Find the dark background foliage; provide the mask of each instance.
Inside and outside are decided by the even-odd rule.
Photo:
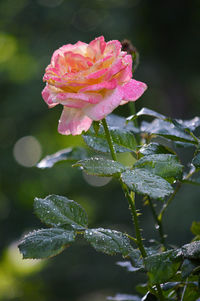
[[[90,223],[93,227],[102,226],[132,233],[131,217],[122,193],[115,181],[100,187],[91,186],[79,171],[71,168],[69,164],[60,164],[49,170],[39,170],[34,167],[25,167],[20,164],[33,165],[39,158],[71,145],[79,145],[83,143],[81,138],[62,136],[57,133],[57,124],[61,111],[61,106],[49,110],[40,95],[44,86],[42,79],[45,67],[49,62],[53,51],[64,44],[80,41],[88,42],[100,35],[104,35],[106,40],[129,38],[140,52],[140,64],[134,76],[137,79],[146,82],[149,88],[136,104],[137,110],[144,106],[177,118],[191,118],[200,113],[200,81],[198,64],[200,47],[199,39],[199,29],[200,9],[198,1],[118,0],[16,0],[0,0],[0,85],[1,89],[0,132],[1,173],[0,178],[0,249],[1,253],[0,266],[0,300],[77,301],[105,301],[105,296],[118,292],[133,293],[135,283],[142,281],[141,275],[129,274],[116,265],[117,257],[110,257],[97,253],[82,241],[66,250],[63,254],[44,263],[35,263],[25,268],[19,258],[15,244],[25,232],[42,226],[33,213],[32,207],[34,196],[44,197],[49,194],[65,195],[77,201],[88,211]],[[169,210],[164,223],[169,243],[179,245],[190,241],[192,237],[189,228],[193,220],[199,220],[199,188],[186,186],[181,189]],[[144,207],[141,223],[147,244],[151,237],[157,238],[152,218],[148,208]],[[116,111],[125,116],[129,115],[128,105]],[[191,156],[189,150],[184,150],[183,163]],[[138,199],[138,206],[143,207],[142,202]],[[28,140],[18,140],[27,136]]]

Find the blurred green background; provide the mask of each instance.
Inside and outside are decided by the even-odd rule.
[[[100,35],[104,35],[106,40],[129,38],[140,52],[140,64],[134,76],[138,80],[146,82],[149,88],[136,104],[137,110],[144,106],[178,118],[191,118],[200,113],[200,80],[198,63],[200,50],[199,35],[200,1],[111,0],[0,0],[0,84],[1,88],[0,131],[0,151],[1,155],[0,170],[0,300],[45,301],[103,301],[107,295],[112,295],[118,292],[125,293],[134,293],[134,284],[143,280],[141,275],[126,272],[114,263],[121,258],[111,257],[97,253],[82,241],[72,246],[62,254],[48,261],[22,261],[16,246],[17,242],[24,234],[33,229],[43,227],[33,213],[33,200],[35,196],[43,197],[52,193],[66,196],[78,202],[87,210],[91,226],[102,226],[132,233],[131,217],[122,193],[114,180],[106,185],[95,188],[78,170],[72,168],[66,163],[58,165],[49,170],[39,170],[33,167],[39,159],[60,149],[74,145],[79,145],[83,142],[80,137],[62,136],[57,133],[57,124],[62,108],[58,106],[50,111],[40,96],[43,88],[42,76],[54,50],[65,44],[80,41],[88,42]],[[200,220],[199,212],[200,208],[199,188],[186,185],[179,192],[166,217],[164,226],[168,234],[168,243],[179,245],[190,241],[192,237],[189,229],[193,220]],[[141,220],[146,244],[151,237],[158,238],[149,209],[145,207]],[[127,105],[116,112],[126,116],[130,113]],[[183,162],[190,158],[192,151],[186,149],[182,158]],[[138,200],[138,206],[142,208],[142,202]]]

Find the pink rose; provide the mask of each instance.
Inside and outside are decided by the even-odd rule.
[[[46,81],[46,85],[42,92],[43,98],[50,108],[58,104],[62,104],[64,108],[59,123],[58,129],[59,133],[67,135],[78,135],[90,128],[93,120],[101,120],[119,106],[131,101],[136,101],[143,93],[147,88],[146,84],[132,79],[132,56],[121,50],[121,43],[116,40],[105,42],[104,37],[100,36],[88,44],[79,41],[75,45],[69,44],[63,46],[54,52],[50,63],[47,67],[43,80]]]

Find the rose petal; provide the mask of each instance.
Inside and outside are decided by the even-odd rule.
[[[89,105],[84,108],[83,109],[83,110],[87,116],[94,120],[100,120],[104,118],[109,114],[116,108],[121,104],[125,103],[128,101],[134,101],[136,100],[143,94],[147,87],[144,83],[134,80],[132,80],[126,84],[122,86],[118,86],[117,88],[112,91],[107,91],[102,101],[97,104],[93,105]]]
[[[115,61],[114,62],[112,65],[113,66],[110,66],[109,70],[106,75],[104,79],[106,80],[110,80],[111,78],[122,70],[126,68],[126,64],[123,63],[122,58],[120,58]]]
[[[90,42],[88,48],[92,49],[94,52],[94,58],[97,59],[102,55],[106,46],[106,43],[103,36],[101,36],[99,37],[94,40]]]
[[[102,101],[97,104],[93,105],[90,105],[86,106],[83,110],[87,116],[89,116],[92,120],[96,120],[97,121],[102,119],[110,113],[117,107],[119,106],[123,98],[123,93],[120,89],[116,88],[116,89],[109,91],[108,90]]]
[[[71,99],[69,98],[59,103],[66,107],[72,108],[81,109],[86,106],[86,103],[80,100],[76,99]]]
[[[112,40],[106,43],[106,47],[104,51],[104,54],[111,53],[116,57],[120,54],[122,45],[121,44],[118,40]]]
[[[121,71],[120,72],[118,76],[118,81],[122,84],[128,82],[132,77],[132,59],[131,55],[127,55],[122,59],[123,61],[123,63],[126,67]]]
[[[101,94],[93,93],[60,93],[57,95],[57,99],[61,104],[65,105],[65,101],[68,99],[80,100],[87,103],[95,104],[101,101],[102,100],[102,96]]]
[[[100,77],[105,74],[108,70],[108,68],[104,68],[102,69],[101,69],[91,73],[87,76],[85,77],[88,79],[96,79]]]
[[[96,91],[104,89],[115,89],[117,86],[117,80],[115,79],[111,79],[113,80],[101,82],[97,84],[87,86],[81,89],[80,88],[80,92],[91,91]]]
[[[90,127],[92,123],[92,120],[85,115],[81,110],[76,110],[78,109],[64,107],[63,111],[62,112],[58,127],[58,132],[64,135],[70,135],[70,134],[75,135],[79,135],[83,132],[81,131],[87,131]]]
[[[80,54],[84,56],[87,51],[88,44],[84,43],[85,42],[78,41],[77,43],[73,45],[74,44],[68,44],[61,47],[55,51],[54,51],[53,55],[51,59],[51,63],[53,67],[55,66],[55,62],[57,58],[58,55],[63,56],[64,56],[64,53],[68,51],[72,51],[71,52]]]
[[[51,108],[57,105],[58,103],[56,98],[57,96],[56,90],[54,93],[53,90],[57,89],[53,87],[53,89],[50,88],[48,84],[46,84],[46,85],[42,92],[42,96],[44,100],[48,105]]]
[[[147,85],[145,83],[132,79],[127,83],[122,86],[120,86],[118,87],[121,92],[123,96],[123,100],[128,101],[135,101],[144,93],[147,88]]]

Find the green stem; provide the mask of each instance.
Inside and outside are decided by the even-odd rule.
[[[191,131],[187,130],[186,129],[187,134],[188,132],[194,140],[196,143],[197,141],[198,146],[200,141]]]
[[[159,219],[157,214],[153,203],[151,199],[149,197],[148,200],[150,207],[151,208],[154,219],[158,226],[159,234],[160,236],[160,240],[165,250],[165,238],[163,230],[162,220]]]
[[[129,106],[131,114],[131,115],[135,115],[136,113],[135,106],[135,102],[131,102],[133,101],[129,102]],[[138,122],[137,118],[133,120],[133,122],[134,126],[138,128],[139,126],[138,127]]]
[[[107,141],[109,145],[110,150],[112,158],[115,161],[117,161],[116,153],[114,147],[111,135],[110,134],[107,124],[105,117],[102,121],[102,122],[104,129]]]
[[[129,238],[129,239],[134,241],[135,244],[137,244],[137,239],[128,234],[125,235]]]
[[[144,258],[147,256],[142,240],[141,231],[139,227],[138,214],[136,210],[135,203],[134,193],[133,192],[129,193],[129,191],[127,187],[124,183],[121,182],[122,187],[129,204],[129,205],[131,209],[132,214],[135,227],[135,232],[137,244],[143,258]]]
[[[120,180],[120,183],[124,192],[125,195],[128,200],[129,206],[130,206],[133,217],[135,227],[136,237],[137,244],[139,249],[141,253],[143,258],[146,257],[146,252],[145,250],[142,242],[142,238],[139,226],[138,220],[138,216],[135,205],[135,201],[133,195],[130,194],[127,186]],[[107,140],[108,142],[112,158],[115,161],[117,161],[117,159],[111,136],[108,128],[107,123],[105,119],[103,119],[102,122]]]
[[[130,206],[133,218],[135,228],[136,240],[134,240],[137,244],[143,258],[144,258],[147,256],[142,240],[141,231],[139,227],[138,214],[135,206],[135,202],[134,193],[129,191],[128,187],[123,183],[121,179],[120,178],[120,183]],[[102,122],[104,129],[106,137],[110,150],[112,158],[115,161],[117,161],[117,158],[113,143],[112,138],[109,131],[106,120],[104,119],[103,118]],[[159,298],[162,301],[164,301],[162,290],[159,284],[156,286]]]

